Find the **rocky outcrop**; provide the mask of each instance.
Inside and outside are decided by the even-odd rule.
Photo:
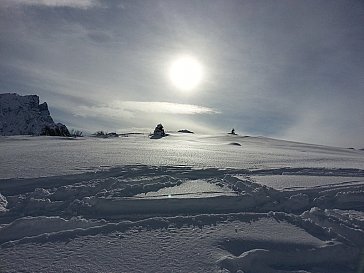
[[[60,123],[55,123],[51,116],[46,102],[39,104],[39,97],[36,95],[30,95],[22,96],[15,93],[7,93],[3,94],[0,94],[0,135],[41,135],[64,136],[71,136],[66,126]]]

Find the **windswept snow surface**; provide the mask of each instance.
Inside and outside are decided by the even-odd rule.
[[[329,273],[364,272],[364,155],[363,151],[290,142],[258,137],[243,137],[234,135],[202,136],[191,134],[172,134],[162,139],[150,139],[144,134],[125,134],[124,137],[104,139],[94,138],[18,137],[0,137],[0,272],[234,272],[273,273],[296,272]]]

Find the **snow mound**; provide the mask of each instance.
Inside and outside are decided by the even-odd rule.
[[[343,272],[354,269],[349,265],[355,260],[353,257],[357,258],[359,253],[357,249],[340,243],[333,243],[324,247],[309,249],[304,249],[294,248],[290,251],[275,250],[267,249],[254,249],[247,251],[236,257],[229,256],[221,259],[219,263],[222,267],[227,269],[231,272],[250,272],[256,273],[261,272],[308,272],[306,271],[300,271],[306,268],[313,269],[317,272],[333,272],[331,270],[335,267]],[[341,266],[345,264],[350,266]]]
[[[236,146],[241,146],[241,144],[237,142],[232,142],[230,143],[229,144],[229,145]]]

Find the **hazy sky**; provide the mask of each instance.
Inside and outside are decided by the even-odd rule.
[[[101,1],[95,0],[0,0],[0,93],[15,92],[21,94],[38,94],[42,101],[47,101],[54,119],[72,128],[90,131],[103,130],[124,132],[138,128],[151,131],[160,121],[167,130],[190,129],[200,133],[228,132],[233,126],[239,134],[261,135],[313,143],[364,148],[364,2],[360,0],[301,0],[261,0],[257,1],[209,0],[200,1],[184,0]],[[204,69],[204,80],[192,91],[182,92],[172,84],[168,76],[168,70],[172,62],[183,53],[198,59]]]

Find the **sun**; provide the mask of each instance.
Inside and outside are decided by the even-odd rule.
[[[186,56],[181,56],[173,61],[170,67],[169,72],[169,77],[174,86],[179,89],[185,91],[193,90],[201,83],[203,76],[203,68],[198,60],[190,56],[184,55]]]

